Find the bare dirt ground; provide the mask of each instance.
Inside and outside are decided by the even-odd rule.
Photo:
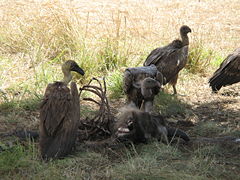
[[[209,76],[205,77],[200,77],[199,75],[195,75],[190,78],[192,79],[186,80],[182,77],[178,85],[179,90],[180,94],[183,94],[187,96],[178,96],[181,100],[190,105],[193,115],[189,120],[194,122],[209,121],[214,121],[219,122],[222,124],[231,125],[238,129],[240,128],[239,119],[240,121],[240,88],[239,84],[231,85],[233,86],[224,87],[220,90],[218,94],[212,93],[208,83]]]

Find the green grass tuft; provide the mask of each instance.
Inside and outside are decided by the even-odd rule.
[[[177,100],[177,96],[176,96],[162,92],[160,92],[155,98],[154,102],[155,104],[155,110],[159,112],[161,114],[165,116],[171,116],[184,115],[186,112],[186,104],[185,104],[178,99]]]
[[[224,132],[225,129],[223,127],[219,126],[219,124],[218,123],[209,121],[210,122],[202,122],[198,123],[198,125],[194,127],[193,132],[195,134],[198,136],[209,137],[211,137],[221,133]]]
[[[206,72],[206,70],[209,65],[211,61],[215,60],[216,53],[211,49],[206,49],[203,43],[201,42],[194,42],[189,49],[188,61],[187,64],[185,68],[191,73],[202,73]]]
[[[124,96],[123,87],[123,73],[117,70],[118,71],[115,71],[109,74],[108,78],[107,79],[107,88],[110,92],[109,96],[113,99],[117,99],[123,96]]]
[[[29,143],[27,147],[25,147],[20,144],[15,145],[12,147],[0,153],[0,171],[4,173],[12,172],[18,169],[24,169],[29,168],[34,165],[35,165],[37,159],[38,154],[37,150],[34,144],[30,142]]]
[[[35,97],[31,97],[24,99],[26,98],[22,99],[16,99],[8,100],[1,104],[0,103],[0,108],[4,113],[4,111],[23,110],[27,111],[30,110],[30,111],[37,110],[40,104],[41,99],[39,98],[41,97],[36,96]]]

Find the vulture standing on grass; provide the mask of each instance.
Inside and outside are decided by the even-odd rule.
[[[220,69],[217,69],[213,75],[209,80],[209,82],[213,92],[218,92],[221,88],[223,86],[231,85],[235,83],[240,82],[240,48],[237,48],[233,53],[228,55],[226,59],[222,62],[219,68]]]
[[[176,85],[179,71],[183,69],[185,66],[187,62],[188,52],[189,39],[187,34],[192,31],[191,30],[188,26],[184,25],[180,28],[180,30],[181,40],[175,40],[166,46],[155,49],[149,54],[143,65],[148,66],[152,64],[156,65],[158,70],[162,73],[165,79],[164,85],[168,83],[172,85],[173,86],[174,94],[177,94]]]
[[[78,92],[76,84],[77,83],[71,82],[70,89],[67,87],[72,78],[71,71],[74,71],[84,76],[84,71],[80,68],[76,62],[71,60],[67,60],[62,66],[62,71],[64,75],[63,80],[52,83],[47,86],[44,96],[40,109],[40,150],[42,158],[46,160],[50,158],[55,158],[62,157],[70,153],[75,144],[77,129],[78,122],[80,117],[80,108]]]

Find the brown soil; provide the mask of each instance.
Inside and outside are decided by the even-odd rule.
[[[209,77],[199,77],[199,75],[193,75],[190,80],[184,80],[183,76],[178,84],[179,89],[179,93],[187,96],[179,96],[179,100],[180,99],[190,105],[193,115],[185,118],[188,118],[185,120],[189,120],[193,122],[210,121],[216,121],[222,124],[230,125],[235,127],[239,129],[240,125],[239,121],[240,119],[240,88],[239,84],[231,85],[233,86],[224,87],[216,94],[211,92],[211,90],[208,85],[208,81]]]

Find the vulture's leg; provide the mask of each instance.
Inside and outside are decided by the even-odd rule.
[[[174,85],[172,85],[174,93],[172,94],[176,95],[177,94],[176,85],[175,83]]]
[[[178,74],[176,74],[169,82],[169,84],[171,84],[173,88],[174,93],[172,94],[175,95],[181,96],[185,96],[187,95],[182,95],[177,93],[176,86],[178,78]]]
[[[178,78],[178,74],[177,74],[172,78],[171,79],[169,82],[169,84],[171,84],[173,88],[174,93],[172,94],[176,95],[177,93],[176,86]]]

